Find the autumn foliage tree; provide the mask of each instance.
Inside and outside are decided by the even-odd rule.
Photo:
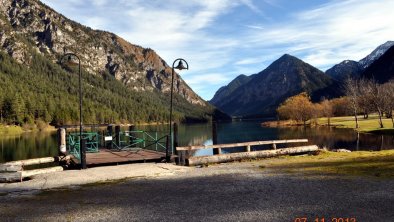
[[[277,110],[277,112],[280,118],[284,119],[288,119],[295,120],[299,122],[301,122],[305,125],[306,125],[306,121],[312,118],[314,113],[314,107],[307,93],[304,92],[289,98],[282,104],[281,104]]]

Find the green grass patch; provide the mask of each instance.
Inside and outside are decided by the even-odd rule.
[[[24,132],[25,131],[21,128],[23,127],[17,126],[10,126],[0,125],[0,135],[11,135],[20,134]]]
[[[394,134],[394,129],[391,120],[384,117],[382,120],[384,127],[385,128],[380,128],[378,115],[370,115],[368,119],[364,119],[362,116],[358,116],[358,118],[359,128],[355,129],[356,125],[354,116],[335,117],[331,118],[331,125],[336,127],[339,128],[352,128],[360,132],[371,132],[379,134],[383,133],[384,134]],[[317,120],[317,124],[320,125],[327,125],[327,118],[318,118]]]
[[[348,153],[327,152],[323,152],[316,156],[308,156],[298,157],[290,156],[280,159],[275,160],[267,166],[267,164],[263,165],[267,168],[270,168],[292,173],[300,172],[314,174],[325,174],[357,176],[366,176],[384,178],[394,178],[394,150],[387,150],[383,151],[377,151],[373,152],[365,151],[360,151]]]

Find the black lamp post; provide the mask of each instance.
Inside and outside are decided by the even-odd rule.
[[[86,155],[85,144],[85,140],[82,139],[82,133],[83,129],[82,122],[82,96],[81,67],[81,61],[79,57],[76,54],[72,53],[65,53],[61,58],[61,63],[62,63],[64,58],[67,58],[67,64],[72,65],[73,65],[72,61],[72,57],[74,57],[78,59],[78,63],[79,83],[79,106],[80,126],[79,133],[80,135],[80,156],[81,166],[80,164],[81,169],[86,169]]]
[[[187,69],[189,68],[188,64],[184,59],[180,58],[178,58],[173,62],[172,69],[171,84],[170,103],[170,107],[169,126],[169,135],[171,139],[170,143],[171,143],[170,147],[172,148],[173,144],[172,137],[172,118],[173,100],[173,93],[174,75],[174,69],[183,70],[183,69]],[[166,152],[166,161],[169,162],[170,162],[170,154],[169,147],[167,147]],[[179,62],[178,64],[175,68],[175,64],[178,60]],[[186,68],[183,64],[183,61],[186,65]]]

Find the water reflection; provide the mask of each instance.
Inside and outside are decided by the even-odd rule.
[[[0,147],[1,145],[0,154],[0,162],[5,162],[15,160],[34,158],[42,157],[47,156],[54,156],[58,154],[57,147],[56,133],[39,133],[25,133],[20,135],[14,136],[0,136]]]
[[[217,127],[218,131],[218,143],[231,143],[252,141],[265,140],[306,138],[313,144],[331,149],[343,148],[353,150],[379,150],[394,149],[394,135],[357,134],[354,130],[348,129],[339,129],[323,127],[311,128],[298,127],[286,128],[270,128],[262,127],[259,121],[245,121],[243,122],[219,123]],[[21,135],[10,137],[0,136],[0,162],[57,155],[57,136],[56,132],[48,133],[41,133],[26,133]],[[212,129],[210,124],[183,124],[179,126],[179,146],[198,145],[208,145],[212,144]],[[150,125],[148,126],[137,126],[136,129],[149,131],[153,132],[157,131],[164,135],[169,131],[168,125]],[[200,150],[193,155],[208,155],[212,154],[212,150]],[[126,127],[122,130],[128,130]],[[106,130],[101,128],[100,131]],[[266,149],[270,147],[262,147]]]

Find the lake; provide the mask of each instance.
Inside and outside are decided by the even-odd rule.
[[[351,129],[342,129],[323,127],[308,127],[272,128],[262,127],[259,121],[239,121],[241,122],[218,123],[217,129],[218,137],[218,143],[231,143],[252,141],[265,140],[309,138],[309,144],[315,144],[321,147],[326,147],[330,149],[334,149],[343,148],[351,150],[379,150],[394,149],[394,135],[389,135],[359,134]],[[58,153],[57,136],[56,132],[46,133],[26,133],[15,136],[0,136],[0,162],[50,156],[56,156]],[[212,129],[211,124],[181,124],[179,127],[179,146],[194,145],[207,145],[212,144]],[[153,125],[149,126],[137,126],[137,129],[164,132],[168,131],[168,125]],[[207,155],[212,154],[212,150],[200,150],[193,155]]]

